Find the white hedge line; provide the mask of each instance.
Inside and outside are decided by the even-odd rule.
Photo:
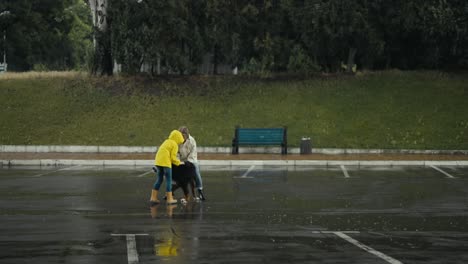
[[[200,165],[205,166],[225,166],[229,167],[234,166],[285,166],[290,167],[313,166],[338,166],[342,165],[351,166],[468,166],[468,160],[458,161],[448,161],[444,160],[440,161],[412,161],[390,160],[361,161],[355,160],[346,160],[342,161],[338,160],[200,160]],[[48,159],[38,159],[34,160],[0,160],[0,167],[17,166],[76,166],[78,165],[87,166],[152,166],[154,160],[80,160],[58,159],[54,160]]]
[[[155,153],[157,150],[157,146],[101,146],[57,145],[52,145],[48,146],[44,145],[0,145],[0,152],[18,152],[41,153],[53,152],[70,153]],[[332,155],[341,154],[461,154],[468,155],[468,150],[425,150],[403,149],[350,149],[328,148],[312,148],[312,154],[328,154]],[[240,147],[239,152],[244,153],[271,154],[276,154],[281,152],[281,147]],[[198,147],[198,152],[203,153],[214,153],[227,154],[231,153],[231,147]],[[298,148],[288,148],[288,154],[300,154],[300,149]]]

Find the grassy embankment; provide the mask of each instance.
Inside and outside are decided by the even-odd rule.
[[[0,145],[140,145],[146,146],[159,145],[171,130],[184,124],[189,127],[201,146],[230,146],[235,125],[246,127],[265,127],[288,126],[288,139],[290,146],[298,146],[301,136],[311,136],[314,147],[414,149],[468,149],[468,74],[448,74],[437,72],[410,72],[389,71],[363,74],[357,76],[317,77],[306,80],[264,80],[231,76],[219,77],[189,77],[152,80],[140,77],[91,78],[85,75],[73,73],[25,74],[0,74]]]

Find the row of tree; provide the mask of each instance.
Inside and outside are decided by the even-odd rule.
[[[1,54],[5,50],[9,70],[17,71],[38,70],[58,70],[84,68],[92,55],[92,36],[93,30],[90,17],[90,9],[83,0],[63,0],[59,1],[49,0],[40,1],[32,0],[1,0],[0,5],[0,13],[5,14],[0,16],[0,27],[2,38],[0,42]]]
[[[1,17],[0,21],[10,37],[7,46],[11,63],[15,69],[27,70],[37,65],[44,65],[48,68],[79,68],[86,64],[87,57],[95,74],[112,74],[114,65],[120,64],[123,72],[135,73],[145,68],[156,74],[172,73],[185,74],[197,73],[197,69],[209,58],[214,74],[220,65],[230,65],[248,73],[288,72],[305,74],[317,71],[337,72],[344,69],[351,71],[356,64],[358,68],[375,69],[395,68],[406,69],[434,68],[468,69],[468,1],[464,0],[230,0],[86,0],[43,1],[25,0],[4,0],[0,5],[0,11],[10,9],[13,18]]]

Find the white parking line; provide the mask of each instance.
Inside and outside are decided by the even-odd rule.
[[[254,169],[255,165],[251,165],[251,166],[242,176],[238,177],[233,177],[236,178],[253,178],[251,177],[246,176]]]
[[[111,236],[126,236],[127,246],[127,251],[128,263],[131,264],[135,264],[139,262],[139,259],[137,250],[136,245],[136,241],[135,237],[138,236],[146,236],[149,234],[111,234]]]
[[[127,240],[127,247],[128,263],[131,264],[138,263],[139,261],[138,253],[136,248],[136,244],[135,235],[128,235],[126,236]]]
[[[433,165],[431,165],[429,166],[436,170],[442,173],[448,177],[449,178],[457,178],[451,175],[439,168]]]
[[[151,171],[148,171],[144,173],[137,176],[138,177],[142,177],[152,172],[153,172],[153,170],[149,170]]]
[[[350,178],[350,177],[344,165],[340,165],[341,169],[342,170],[345,177],[346,178]]]
[[[147,236],[150,235],[146,233],[134,234],[127,234],[121,233],[123,234],[117,233],[112,233],[109,235],[114,236],[125,236],[129,235],[138,236]]]
[[[342,232],[333,232],[335,235],[362,249],[392,264],[401,264],[403,263],[387,255],[361,243],[358,241],[350,237]]]
[[[317,231],[320,233],[326,234],[333,233],[333,234],[337,232],[343,233],[358,234],[361,232],[359,231],[354,231],[348,230],[350,231]]]
[[[69,167],[56,170],[44,173],[31,176],[32,177],[39,177],[50,174],[60,171],[67,170],[78,167],[81,167],[81,165],[77,165],[75,166]]]

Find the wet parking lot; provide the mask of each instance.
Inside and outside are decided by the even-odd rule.
[[[0,263],[258,263],[468,263],[468,167],[453,166],[401,167],[372,166],[360,167],[341,165],[326,167],[311,166],[293,167],[247,165],[239,167],[201,167],[207,201],[169,206],[162,204],[150,208],[148,200],[155,178],[148,167],[112,167],[90,166],[50,167],[19,166],[0,168]],[[181,197],[180,189],[175,196]]]

